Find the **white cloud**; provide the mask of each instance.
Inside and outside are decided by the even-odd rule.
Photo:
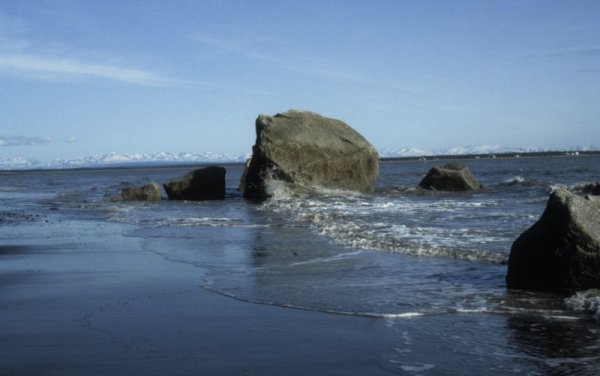
[[[28,54],[0,54],[0,69],[2,69],[4,74],[11,73],[16,73],[28,75],[36,77],[63,77],[68,76],[106,79],[142,85],[166,85],[173,84],[173,81],[150,71],[117,66],[113,65],[107,65],[66,58],[62,58],[32,55]]]
[[[409,91],[421,90],[394,84],[390,82],[375,79],[363,74],[345,60],[326,58],[304,51],[290,42],[274,36],[218,25],[205,25],[213,31],[200,31],[193,34],[192,38],[197,42],[206,47],[209,52],[216,52],[222,54],[233,54],[291,72],[341,82],[347,82],[355,84],[377,86]]]
[[[66,139],[56,139],[44,137],[18,136],[0,136],[0,147],[21,146],[30,146],[50,144],[57,143],[66,142],[71,143],[77,140],[73,137],[69,137]]]
[[[0,13],[0,74],[7,76],[17,75],[37,79],[57,79],[88,78],[109,80],[132,84],[160,86],[183,84],[152,71],[111,63],[107,63],[111,59],[81,58],[81,56],[94,56],[98,54],[92,51],[80,51],[77,57],[69,52],[73,51],[70,47],[59,43],[49,42],[42,43],[38,40],[28,37],[32,30],[30,23],[23,20],[7,16]]]

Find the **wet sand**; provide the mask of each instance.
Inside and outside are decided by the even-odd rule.
[[[339,374],[374,375],[403,374],[389,360],[401,334],[389,329],[383,320],[327,314],[242,302],[207,291],[199,286],[198,267],[169,261],[144,249],[140,239],[123,236],[119,225],[78,222],[61,224],[60,228],[38,228],[48,235],[40,233],[27,244],[17,236],[0,246],[0,375],[201,375],[258,375],[279,374],[298,375]],[[41,224],[31,224],[31,228],[18,230],[26,233]]]

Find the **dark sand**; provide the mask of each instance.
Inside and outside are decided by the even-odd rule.
[[[17,237],[9,240],[13,245],[0,246],[0,375],[264,375],[275,374],[310,375],[385,375],[403,373],[389,360],[401,336],[400,330],[391,330],[383,320],[306,311],[243,302],[213,293],[199,287],[198,267],[169,261],[143,249],[141,240],[121,235],[122,225],[79,222],[75,224],[63,223],[59,227],[38,229],[53,234],[38,236],[26,244]],[[18,232],[34,231],[33,227]]]

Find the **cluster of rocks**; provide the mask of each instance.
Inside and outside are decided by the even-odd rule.
[[[226,169],[218,166],[212,166],[204,168],[198,169],[180,177],[175,178],[163,185],[169,200],[186,200],[190,201],[213,200],[221,200],[225,198],[225,179]],[[127,187],[122,189],[120,194],[115,199],[119,201],[160,201],[162,198],[161,186],[155,182],[139,187]]]
[[[256,138],[252,157],[248,162],[240,183],[240,189],[247,200],[262,201],[270,196],[269,187],[275,180],[296,185],[368,193],[374,192],[379,170],[379,156],[373,146],[361,135],[342,121],[321,116],[312,112],[291,110],[274,116],[259,115],[256,121]],[[213,166],[191,172],[164,185],[168,198],[172,200],[216,200],[225,198],[225,168]],[[122,190],[118,200],[160,200],[160,187],[156,182],[142,187],[128,188]]]
[[[244,198],[254,201],[261,201],[271,197],[270,186],[276,181],[287,184],[366,193],[374,192],[379,170],[379,155],[366,139],[342,121],[323,117],[311,112],[291,110],[274,116],[260,115],[256,121],[256,138],[251,159],[247,161],[240,185]],[[561,189],[551,193],[545,212],[535,224],[516,239],[511,249],[506,280],[508,288],[538,290],[566,293],[578,290],[600,287],[600,197],[594,196],[600,194],[600,182],[583,187],[581,196]],[[193,171],[163,185],[170,200],[219,200],[225,198],[225,168],[214,166]],[[478,190],[484,188],[466,167],[454,163],[432,168],[418,185],[425,190],[458,192]],[[155,201],[161,199],[160,184],[152,183],[143,187],[123,189],[118,199]]]

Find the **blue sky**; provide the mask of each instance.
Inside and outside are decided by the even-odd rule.
[[[600,146],[600,1],[491,0],[487,1],[384,1],[311,1],[140,1],[108,0],[40,1],[0,0],[0,158],[34,158],[42,161],[108,153],[213,152],[237,155],[249,152],[254,140],[254,120],[259,113],[275,114],[292,108],[309,110],[343,120],[358,130],[378,149],[408,147],[431,149],[483,144],[561,149],[584,145]]]

